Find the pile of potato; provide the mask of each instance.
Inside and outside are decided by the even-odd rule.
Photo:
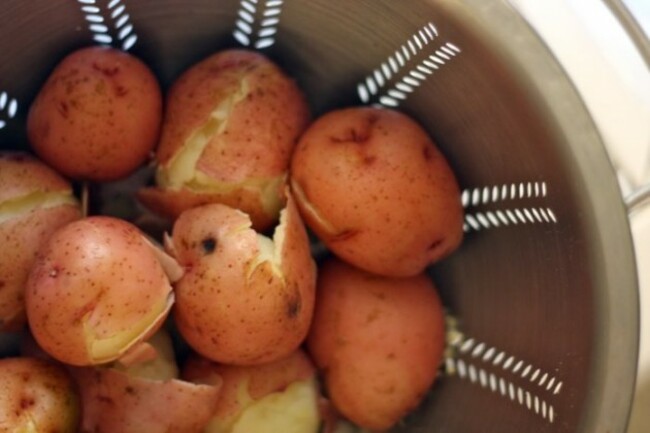
[[[176,432],[241,433],[333,431],[340,418],[372,431],[386,431],[416,407],[433,384],[444,349],[444,324],[441,302],[425,268],[451,253],[462,240],[462,210],[458,186],[450,167],[423,128],[403,114],[389,109],[357,107],[330,112],[312,122],[307,101],[293,80],[261,53],[233,49],[212,55],[185,71],[167,92],[165,106],[155,75],[136,57],[110,48],[92,47],[71,53],[54,70],[30,107],[26,131],[36,156],[6,152],[0,154],[0,235],[4,252],[0,267],[0,332],[26,330],[21,357],[0,360],[0,430],[40,432]],[[141,205],[170,221],[163,238],[155,239],[132,223],[109,215],[86,215],[70,186],[124,179],[148,162],[155,165],[155,178],[136,192]],[[314,261],[307,226],[332,254]]]

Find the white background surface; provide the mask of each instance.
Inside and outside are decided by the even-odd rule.
[[[605,4],[598,0],[510,0],[540,34],[553,51],[575,83],[596,122],[620,179],[622,192],[624,196],[644,184],[650,183],[650,71],[624,30]],[[641,334],[637,394],[628,433],[650,433],[650,203],[632,214],[631,223],[635,244],[639,274],[641,309]],[[624,0],[630,10],[646,33],[650,35],[650,0]]]

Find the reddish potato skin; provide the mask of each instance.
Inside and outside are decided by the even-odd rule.
[[[27,427],[31,421],[36,432],[76,433],[78,424],[80,412],[79,399],[73,382],[63,367],[54,364],[41,359],[23,357],[0,359],[0,432],[12,432],[33,431]]]
[[[209,385],[191,383],[174,379],[165,381],[149,380],[128,375],[110,368],[74,368],[73,374],[78,384],[84,405],[80,433],[200,433],[212,415],[220,394],[220,382]]]
[[[248,83],[249,91],[245,98],[235,105],[227,120],[228,124],[224,132],[213,136],[198,162],[197,168],[216,180],[226,182],[240,182],[250,178],[270,178],[280,175],[288,169],[291,155],[299,136],[307,126],[310,117],[306,100],[297,86],[273,63],[263,55],[253,51],[241,50],[226,50],[215,54],[194,65],[179,77],[170,90],[167,97],[167,105],[161,138],[156,157],[160,165],[165,165],[183,145],[193,132],[205,124],[219,102],[226,99],[236,91],[244,80]]]
[[[252,264],[259,251],[256,231],[250,229],[250,219],[243,213],[220,204],[211,204],[184,212],[174,225],[172,237],[177,261],[188,270],[182,279],[175,284],[176,302],[174,309],[174,318],[179,330],[188,343],[200,354],[214,361],[236,365],[252,365],[270,362],[286,356],[298,348],[307,335],[312,318],[315,297],[316,267],[310,253],[307,234],[293,199],[288,196],[285,223],[285,240],[282,247],[279,275],[267,261],[252,269]],[[213,240],[214,251],[204,251],[203,240]]]
[[[205,358],[196,355],[189,358],[183,369],[182,378],[197,383],[207,383],[222,382],[220,399],[213,414],[224,426],[234,421],[237,417],[248,405],[272,393],[282,391],[295,382],[306,380],[315,376],[316,370],[312,362],[302,350],[297,350],[288,356],[270,363],[253,366],[234,366],[215,363]],[[245,383],[247,395],[253,400],[240,401],[242,397],[240,387]]]
[[[42,159],[68,177],[81,180],[104,181],[114,180],[127,176],[146,160],[155,145],[158,138],[162,116],[162,95],[155,76],[145,64],[133,56],[120,50],[104,47],[91,47],[78,50],[64,58],[56,67],[38,94],[29,111],[27,122],[28,136],[33,148]]]
[[[419,274],[430,264],[446,256],[459,246],[462,239],[463,215],[459,188],[449,165],[427,134],[417,123],[401,113],[389,109],[367,108],[350,108],[328,113],[315,121],[302,136],[293,156],[291,168],[291,182],[300,210],[308,225],[338,257],[358,267],[377,274],[389,276],[410,276]],[[316,211],[310,211],[310,203]]]
[[[59,361],[82,367],[99,363],[90,356],[83,325],[87,323],[95,334],[95,340],[108,338],[116,334],[131,331],[141,318],[169,296],[171,289],[169,281],[153,250],[136,227],[124,221],[111,217],[93,216],[69,224],[56,231],[47,242],[31,270],[26,287],[26,307],[30,329],[39,346]],[[156,325],[137,340],[141,341],[156,332],[166,317],[161,316],[156,318]],[[123,353],[116,353],[114,358],[101,360],[108,363]]]
[[[161,138],[156,154],[159,169],[157,187],[144,189],[137,195],[142,203],[156,213],[175,219],[185,210],[207,203],[220,203],[237,208],[250,215],[256,231],[265,231],[277,221],[279,209],[266,207],[270,197],[282,205],[284,187],[292,152],[300,135],[308,125],[310,114],[306,99],[296,84],[276,65],[263,55],[256,52],[243,50],[225,50],[208,57],[190,68],[175,81],[168,94]],[[189,184],[167,186],[160,180],[174,158],[196,131],[208,124],[216,107],[242,90],[242,82],[247,84],[246,96],[235,102],[228,116],[224,130],[211,135],[195,166],[196,171],[210,180],[221,184],[221,190]],[[253,180],[263,185],[278,183],[278,188],[265,189],[259,185],[252,187],[243,183]]]
[[[22,152],[14,152],[2,151],[0,154],[0,186],[0,203],[36,192],[56,192],[71,191],[71,184],[64,178],[52,169],[34,157]]]
[[[0,243],[3,247],[0,256],[0,331],[17,331],[23,328],[26,322],[24,302],[24,289],[30,269],[36,258],[38,251],[55,230],[81,217],[79,206],[72,204],[64,204],[47,208],[35,207],[24,213],[0,223]],[[31,156],[21,153],[0,152],[0,204],[36,193],[52,193],[71,194],[71,186],[67,181],[47,166]]]
[[[444,320],[441,302],[430,279],[424,274],[408,278],[390,278],[372,275],[333,258],[324,264],[320,270],[315,315],[307,342],[312,358],[324,376],[326,388],[334,405],[347,418],[365,428],[382,431],[388,429],[417,406],[434,381],[444,348]]]
[[[212,203],[220,203],[238,209],[247,210],[255,229],[262,230],[271,227],[277,220],[277,215],[269,215],[260,205],[259,196],[256,192],[244,189],[233,190],[226,193],[216,193],[194,192],[186,188],[175,190],[152,187],[140,189],[137,193],[138,200],[146,207],[155,213],[168,219],[174,221],[186,210]]]

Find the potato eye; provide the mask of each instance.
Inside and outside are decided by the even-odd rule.
[[[201,243],[201,245],[205,254],[210,254],[214,252],[216,248],[216,241],[213,237],[209,237],[204,239]]]

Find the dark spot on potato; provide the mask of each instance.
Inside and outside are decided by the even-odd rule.
[[[374,156],[365,156],[363,159],[363,163],[366,165],[371,165],[375,162],[377,158]]]
[[[381,313],[377,310],[373,310],[366,318],[366,323],[369,324],[375,321],[379,318],[380,314]]]
[[[300,297],[298,295],[298,297],[289,301],[287,305],[287,316],[291,319],[296,318],[301,310],[302,304]]]
[[[135,389],[134,388],[130,386],[126,386],[125,388],[125,392],[130,395],[135,395],[136,393]]]
[[[350,128],[350,129],[343,134],[344,135],[330,137],[331,142],[336,144],[353,142],[351,143],[361,144],[365,143],[370,137],[369,131],[359,131],[354,128]]]
[[[438,239],[436,239],[436,240],[432,242],[428,248],[429,251],[431,251],[437,248],[443,243],[444,239],[442,238]]]
[[[424,159],[428,161],[431,160],[432,157],[431,150],[430,146],[426,145],[425,144],[422,151]]]
[[[98,395],[97,398],[98,401],[102,403],[110,405],[114,405],[115,404],[114,400],[110,397],[102,395]]]
[[[35,402],[33,398],[25,397],[24,397],[20,399],[20,408],[23,410],[29,409],[31,407],[35,405]]]
[[[6,284],[5,281],[1,280],[0,281],[0,289],[4,288]]]
[[[204,252],[206,255],[210,254],[214,252],[216,248],[216,241],[213,237],[209,237],[204,239],[201,243],[202,248]]]
[[[109,77],[113,76],[118,73],[120,69],[119,66],[115,65],[114,66],[102,65],[97,62],[93,62],[92,66],[95,70],[99,71],[105,75]]]
[[[64,101],[60,101],[57,107],[58,112],[60,113],[62,117],[67,118],[68,118],[69,112],[68,104]]]
[[[335,242],[348,240],[348,239],[352,238],[360,233],[360,231],[356,229],[349,229],[341,232],[330,238],[330,241]]]
[[[124,96],[129,93],[128,89],[123,86],[118,86],[115,92],[118,97]]]

